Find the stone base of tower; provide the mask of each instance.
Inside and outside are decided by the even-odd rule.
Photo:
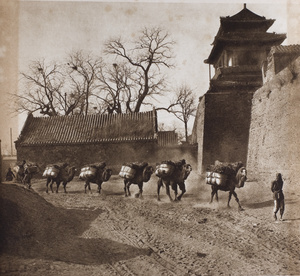
[[[205,172],[207,166],[214,163],[217,160],[225,162],[235,162],[240,161],[246,164],[247,156],[249,133],[251,118],[251,112],[252,98],[254,91],[249,91],[241,90],[233,91],[231,88],[231,91],[221,91],[207,92],[201,100],[203,104],[199,104],[198,114],[201,114],[203,127],[199,126],[197,131],[199,155],[198,156],[198,169],[199,173]]]

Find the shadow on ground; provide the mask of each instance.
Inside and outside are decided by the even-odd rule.
[[[84,231],[88,229],[92,221],[96,219],[103,211],[99,209],[93,210],[67,209],[55,207],[35,192],[16,185],[0,184],[0,228],[1,236],[0,243],[1,253],[32,258],[36,258],[90,265],[115,262],[132,258],[142,255],[149,255],[151,251],[120,243],[107,239],[87,239],[80,237]]]

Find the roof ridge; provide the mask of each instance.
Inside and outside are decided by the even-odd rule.
[[[300,53],[300,44],[292,44],[290,45],[277,45],[272,47],[271,49],[271,53]]]
[[[101,142],[116,141],[156,140],[156,135],[155,137],[157,123],[156,110],[123,114],[91,114],[79,116],[77,115],[57,116],[47,117],[30,117],[25,123],[24,128],[16,142],[24,145],[34,144],[89,143],[97,141]]]

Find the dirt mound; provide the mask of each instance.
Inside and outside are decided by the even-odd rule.
[[[31,190],[25,189],[17,185],[0,184],[0,204],[1,208],[0,213],[0,230],[2,234],[0,242],[2,250],[20,254],[30,255],[36,253],[29,251],[43,250],[43,246],[46,244],[50,244],[54,239],[61,239],[61,234],[65,232],[65,228],[64,222],[68,221],[68,231],[71,232],[77,221],[78,217],[73,215],[67,219],[67,215],[59,209],[50,204],[36,193]]]
[[[89,227],[91,221],[95,220],[102,211],[98,208],[90,209],[67,209],[56,207],[32,190],[25,189],[21,186],[12,184],[0,184],[0,231],[1,235],[0,242],[1,253],[5,253],[30,258],[40,258],[54,260],[59,260],[69,262],[90,264],[106,262],[109,254],[105,254],[108,248],[112,247],[112,241],[102,239],[92,240],[85,240],[79,236]],[[118,248],[118,254],[114,254],[114,258],[125,257],[121,254],[129,249],[125,246],[115,245],[114,248]]]

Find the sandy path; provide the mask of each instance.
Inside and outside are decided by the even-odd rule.
[[[52,210],[37,210],[44,213],[44,217],[32,214],[32,219],[41,219],[43,224],[47,224],[47,231],[36,226],[34,239],[45,244],[46,250],[32,243],[32,251],[29,255],[19,254],[28,245],[22,243],[18,252],[12,253],[8,251],[1,255],[1,275],[150,275],[296,275],[300,275],[300,227],[299,192],[285,190],[286,202],[285,221],[275,223],[272,218],[273,201],[268,185],[263,186],[253,182],[247,182],[244,188],[236,191],[245,210],[239,213],[236,202],[232,198],[230,209],[226,208],[227,193],[219,192],[219,203],[208,204],[210,193],[210,187],[191,178],[187,182],[187,192],[180,202],[169,202],[164,188],[161,192],[161,202],[156,201],[156,176],[144,185],[144,198],[124,197],[123,192],[122,180],[115,175],[108,183],[103,184],[103,195],[96,194],[96,185],[92,186],[93,194],[84,194],[83,183],[75,180],[67,185],[68,194],[64,194],[61,187],[58,194],[45,194],[45,180],[34,180],[32,192],[18,186],[19,191],[29,196],[36,195],[36,200],[45,198]],[[58,232],[48,240],[37,232],[42,231]],[[131,186],[132,193],[137,192],[137,186]],[[43,208],[43,203],[35,208]],[[57,229],[50,229],[54,224]]]

